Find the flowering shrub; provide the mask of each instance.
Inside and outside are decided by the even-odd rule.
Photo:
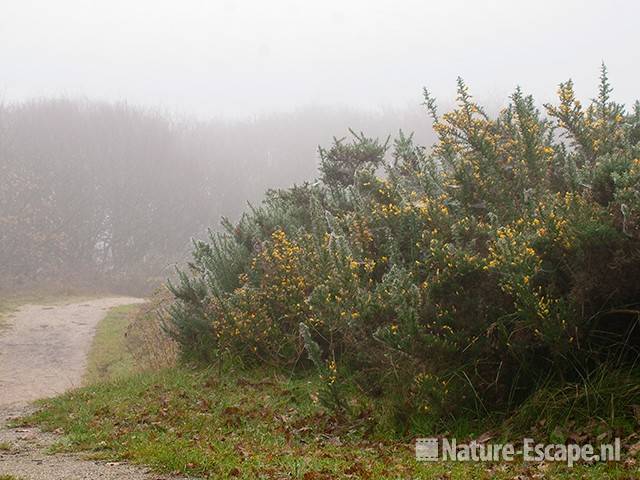
[[[237,225],[225,224],[227,230],[195,245],[194,261],[172,289],[176,299],[171,312],[174,334],[186,354],[209,361],[230,353],[246,361],[301,368],[316,367],[326,381],[332,405],[345,407],[337,386],[347,379],[372,396],[393,396],[398,419],[406,426],[423,414],[436,418],[468,411],[479,413],[506,411],[522,402],[543,382],[572,380],[608,362],[633,365],[639,350],[640,291],[640,107],[637,102],[631,114],[610,99],[611,89],[603,66],[599,94],[585,109],[575,97],[571,81],[560,85],[558,106],[546,105],[546,117],[519,88],[496,118],[491,118],[472,99],[464,82],[458,81],[458,108],[441,116],[427,91],[424,99],[440,139],[429,153],[401,132],[387,159],[388,145],[359,135],[350,143],[340,140],[321,154],[321,182],[270,192],[262,206],[243,216]]]

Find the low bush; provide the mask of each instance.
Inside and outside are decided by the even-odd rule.
[[[509,414],[540,387],[580,381],[605,364],[620,371],[636,368],[640,343],[640,103],[629,112],[610,98],[611,89],[603,66],[598,96],[585,107],[576,99],[571,81],[560,85],[558,105],[545,105],[546,115],[518,88],[507,106],[493,119],[475,102],[461,79],[458,83],[458,108],[439,116],[434,99],[425,91],[425,102],[439,139],[430,151],[414,144],[412,136],[401,133],[392,144],[354,134],[352,142],[337,138],[332,147],[321,150],[321,178],[318,182],[270,192],[261,206],[245,214],[236,225],[224,221],[226,231],[194,244],[193,260],[170,287],[175,299],[170,309],[173,335],[186,357],[209,363],[230,355],[245,363],[302,369],[316,368],[325,380],[330,406],[349,410],[340,399],[340,389],[355,386],[370,397],[385,397],[400,433],[423,425],[444,429],[449,419]]]

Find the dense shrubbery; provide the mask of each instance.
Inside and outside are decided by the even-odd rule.
[[[640,103],[629,113],[610,99],[610,87],[603,67],[599,95],[585,108],[575,97],[571,81],[560,85],[558,105],[546,105],[546,116],[535,107],[533,99],[517,90],[496,118],[490,118],[472,98],[461,80],[458,84],[458,108],[440,117],[427,91],[424,101],[440,139],[429,153],[400,132],[387,159],[388,145],[356,134],[351,143],[338,139],[330,149],[321,149],[320,181],[270,193],[262,206],[244,215],[236,225],[226,224],[226,233],[195,244],[194,261],[171,288],[177,300],[172,307],[172,330],[186,355],[210,362],[230,354],[246,362],[305,368],[316,366],[326,380],[328,399],[337,408],[350,408],[341,400],[339,387],[347,381],[373,396],[395,397],[394,413],[403,426],[428,418],[445,418],[463,413],[508,412],[532,394],[538,386],[579,380],[597,368],[627,369],[637,359],[639,344],[640,268]]]

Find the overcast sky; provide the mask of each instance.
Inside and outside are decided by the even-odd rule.
[[[541,100],[550,100],[559,82],[571,77],[577,82],[578,92],[588,97],[594,93],[600,61],[607,62],[617,99],[628,103],[638,96],[640,1],[508,0],[321,0],[125,0],[0,0],[0,98],[10,101],[38,96],[82,96],[92,99],[125,100],[133,104],[158,106],[171,111],[207,117],[242,117],[275,110],[281,111],[314,104],[372,108],[420,103],[422,86],[427,86],[443,101],[452,100],[457,75],[463,76],[480,99],[503,99],[518,83]]]

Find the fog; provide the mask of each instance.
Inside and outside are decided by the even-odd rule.
[[[416,138],[427,144],[432,138],[426,115],[419,109],[392,110],[370,115],[355,110],[309,108],[236,122],[175,120],[161,112],[118,104],[62,99],[45,99],[0,106],[0,288],[25,287],[46,283],[88,284],[105,288],[139,292],[160,284],[178,262],[187,260],[192,237],[204,237],[208,228],[218,229],[222,215],[236,221],[249,202],[257,205],[267,189],[283,187],[315,178],[317,145],[328,145],[334,135],[349,135],[345,124],[383,138],[399,128],[420,130]]]
[[[349,128],[383,139],[402,130],[416,133],[417,144],[428,146],[434,139],[420,93],[427,86],[443,106],[452,105],[457,75],[463,76],[475,96],[495,111],[518,84],[541,103],[553,99],[558,83],[573,77],[578,95],[587,99],[594,91],[600,62],[607,62],[616,100],[631,103],[640,63],[635,35],[640,5],[635,2],[556,1],[522,2],[401,1],[297,2],[292,0],[256,1],[58,1],[0,0],[0,289],[60,280],[143,288],[161,282],[176,263],[186,260],[191,238],[217,226],[222,215],[236,220],[249,203],[258,203],[266,190],[312,180],[317,176],[317,148],[347,134]]]
[[[252,1],[216,0],[159,1],[1,0],[0,5],[0,92],[7,101],[62,94],[104,100],[122,100],[200,117],[245,117],[267,112],[286,111],[307,105],[344,105],[374,110],[382,107],[416,105],[422,86],[427,86],[441,99],[453,97],[455,76],[463,76],[480,98],[501,100],[518,84],[542,101],[549,100],[559,82],[572,76],[580,94],[589,95],[599,63],[604,60],[608,64],[619,101],[632,102],[640,66],[637,33],[640,3],[630,0],[581,0],[541,1],[497,0],[481,1],[439,0],[331,0],[307,2],[292,0]]]

